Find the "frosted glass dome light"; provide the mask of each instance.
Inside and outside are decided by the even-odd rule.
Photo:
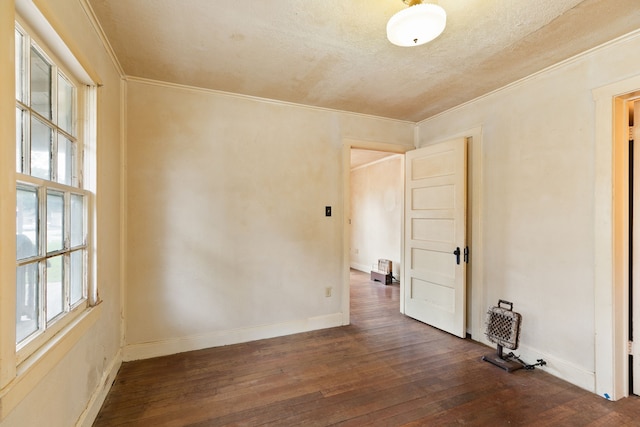
[[[429,3],[421,3],[421,1],[414,1],[404,0],[411,6],[406,9],[402,10],[391,17],[387,24],[387,37],[391,43],[400,46],[416,46],[424,44],[438,37],[443,31],[446,25],[446,12],[441,6]]]

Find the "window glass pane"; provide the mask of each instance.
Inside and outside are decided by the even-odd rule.
[[[72,305],[84,298],[84,283],[83,279],[84,275],[84,250],[80,250],[71,253],[70,258],[70,303]]]
[[[73,100],[74,88],[68,80],[59,74],[58,77],[58,103],[57,107],[58,120],[57,122],[58,126],[70,134],[74,135],[73,128]]]
[[[51,160],[51,150],[52,132],[51,128],[39,120],[32,118],[31,129],[31,175],[43,179],[50,180]]]
[[[38,263],[32,263],[17,267],[16,272],[16,343],[20,342],[37,330],[39,323],[38,318],[39,308]]]
[[[31,49],[31,77],[30,81],[31,105],[32,108],[46,118],[52,120],[51,89],[52,67],[40,53],[33,46]]]
[[[64,235],[64,230],[63,226],[64,222],[64,198],[62,193],[52,192],[47,192],[47,219],[46,223],[47,247],[47,252],[57,251],[63,249]]]
[[[71,194],[71,198],[70,237],[71,241],[70,243],[71,247],[83,245],[84,241],[84,199],[82,195]]]
[[[15,33],[15,63],[16,93],[16,99],[20,101],[24,102],[24,78],[25,74],[24,65],[24,53],[23,49],[24,37],[20,32],[16,30]]]
[[[37,193],[35,188],[26,188],[18,187],[16,195],[16,252],[18,260],[27,258],[38,255],[38,200]]]
[[[63,256],[56,256],[47,260],[47,264],[46,299],[46,318],[47,322],[54,318],[58,315],[63,312],[63,303],[64,299],[63,288],[63,279],[64,275],[63,270]]]
[[[19,107],[16,110],[16,171],[19,173],[23,173],[23,160],[24,140],[24,113]]]
[[[72,185],[74,157],[73,155],[74,151],[74,146],[72,141],[60,135],[58,137],[57,174],[57,178],[58,182],[68,185]]]

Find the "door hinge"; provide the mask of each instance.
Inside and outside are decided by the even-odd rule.
[[[628,353],[628,355],[633,355],[633,341],[628,341],[627,349]]]

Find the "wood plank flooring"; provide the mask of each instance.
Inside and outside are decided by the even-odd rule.
[[[560,380],[539,369],[509,373],[481,360],[481,356],[495,350],[469,340],[459,339],[399,314],[399,286],[370,281],[367,274],[351,271],[351,325],[342,327],[247,343],[203,350],[123,364],[93,426],[364,426],[451,426],[460,425],[483,426],[640,426],[640,399],[634,397],[612,402]]]

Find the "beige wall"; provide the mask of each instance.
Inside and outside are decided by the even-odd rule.
[[[640,64],[628,60],[630,54],[640,49],[640,37],[635,37],[588,54],[419,124],[418,146],[447,139],[451,135],[478,126],[482,127],[483,152],[482,159],[483,179],[480,197],[484,247],[472,249],[472,253],[481,250],[484,257],[483,272],[484,294],[476,296],[487,309],[501,298],[514,302],[515,310],[523,315],[521,351],[531,361],[541,357],[550,362],[546,369],[590,390],[595,390],[594,329],[594,260],[594,197],[595,115],[592,89],[640,73]]]
[[[0,426],[72,426],[79,420],[92,421],[104,395],[120,362],[121,335],[120,318],[121,280],[120,255],[121,249],[120,230],[121,222],[120,97],[120,78],[95,31],[92,27],[79,1],[71,0],[36,0],[35,2],[57,32],[86,67],[103,85],[98,94],[97,202],[97,281],[102,302],[98,309],[99,317],[73,347],[53,366],[45,363],[33,368],[46,373],[39,382],[32,381],[37,375],[25,374],[2,390],[2,399],[9,401],[28,387],[26,397],[0,422]],[[12,92],[8,94],[0,89],[2,100],[9,99],[12,105],[8,113],[1,108],[3,129],[10,128],[15,121],[13,82],[12,73],[0,72],[0,88],[10,85]],[[3,49],[5,42],[13,45],[13,1],[3,0],[0,4],[3,28],[9,28],[11,32],[10,41],[3,37]],[[0,187],[3,214],[12,211],[5,208],[5,200],[15,203],[14,191],[2,183]],[[4,243],[14,241],[11,232],[4,233],[13,226],[1,220],[0,231]],[[4,138],[0,141],[4,153],[15,151],[14,138]],[[2,270],[7,265],[15,266],[15,253],[8,257],[4,251],[0,251]],[[2,180],[9,176],[13,183],[14,175],[2,163]],[[13,52],[5,57],[12,59],[9,63],[3,58],[1,67],[13,68]],[[11,282],[5,282],[5,276],[1,274],[3,290],[11,287]],[[10,361],[2,359],[3,371]]]
[[[412,144],[414,124],[270,102],[136,80],[127,82],[127,221],[126,360],[272,336],[342,324],[343,250],[342,246],[343,224],[342,164],[343,138],[374,139],[381,142]],[[333,206],[333,217],[325,217],[325,206]],[[332,297],[325,297],[326,287],[332,287]]]
[[[402,206],[404,198],[403,191],[402,159],[398,155],[361,167],[351,170],[351,246],[350,251],[351,267],[368,273],[380,258],[389,259],[393,262],[393,274],[395,278],[400,278]]]
[[[30,425],[69,426],[80,420],[91,421],[120,363],[121,317],[126,319],[126,348],[127,357],[135,358],[312,329],[341,323],[344,247],[342,143],[346,139],[412,145],[413,124],[230,96],[133,80],[127,83],[127,111],[121,105],[119,76],[78,0],[35,0],[53,26],[100,82],[98,127],[97,280],[102,301],[99,318],[57,364],[43,367],[45,375],[29,385],[23,400],[0,422],[1,427]],[[550,364],[545,369],[588,389],[594,389],[594,274],[594,106],[591,89],[640,74],[640,66],[628,58],[640,49],[639,37],[617,43],[419,124],[418,147],[481,126],[483,144],[481,193],[474,197],[481,209],[483,245],[483,267],[483,291],[472,296],[487,308],[501,298],[511,300],[524,318],[520,353],[531,361],[543,356]],[[8,125],[1,128],[0,231],[3,242],[14,239],[13,210],[4,208],[15,199],[10,161],[14,149],[12,53],[12,0],[0,1],[3,41],[0,52],[8,60],[0,61],[0,114]],[[14,252],[0,245],[0,303],[4,308],[12,304]],[[12,379],[11,346],[0,346],[0,384]],[[127,253],[126,309],[121,313],[121,258]],[[127,161],[126,204],[121,203],[121,155]],[[120,114],[126,112],[127,153],[121,152]],[[17,388],[16,381],[0,390],[3,401]],[[126,219],[128,230],[126,245],[119,238]],[[325,205],[333,205],[333,218],[324,217]],[[333,297],[323,297],[327,286],[333,287]],[[3,334],[12,328],[2,325]]]

